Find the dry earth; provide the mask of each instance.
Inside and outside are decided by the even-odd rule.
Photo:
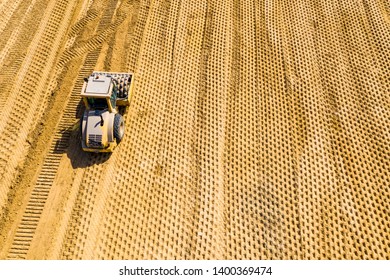
[[[0,259],[360,259],[390,259],[390,2],[386,0],[298,0],[291,1],[205,0],[149,1],[135,0],[0,0]],[[136,76],[135,93],[125,116],[127,133],[123,141],[111,155],[83,153],[80,148],[77,123],[83,109],[79,95],[83,79],[94,70],[134,72]]]

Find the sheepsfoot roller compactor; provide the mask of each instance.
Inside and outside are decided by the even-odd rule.
[[[81,94],[85,105],[86,109],[81,119],[81,134],[82,150],[90,152],[112,152],[115,147],[121,142],[125,132],[125,126],[123,117],[119,112],[119,108],[128,106],[131,98],[134,81],[133,73],[125,73],[93,72],[89,78],[85,78]]]

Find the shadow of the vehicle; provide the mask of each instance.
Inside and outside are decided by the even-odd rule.
[[[91,166],[97,164],[101,164],[107,161],[110,157],[112,153],[96,153],[86,152],[82,150],[81,143],[81,139],[79,131],[78,131],[72,135],[69,140],[69,147],[67,150],[67,155],[71,162],[73,168],[83,168]]]
[[[112,153],[92,153],[83,151],[81,146],[80,127],[79,120],[77,123],[67,129],[61,130],[61,138],[57,139],[55,144],[54,153],[59,154],[66,153],[71,162],[73,169],[83,168],[97,164],[101,164],[107,161],[110,157]]]
[[[75,117],[79,121],[64,128],[60,132],[60,137],[56,139],[54,150],[53,152],[56,154],[62,154],[66,153],[71,162],[73,169],[83,168],[97,164],[101,164],[107,161],[110,157],[112,153],[92,153],[83,151],[81,145],[81,138],[80,119],[85,107],[82,101],[80,101],[77,106]]]

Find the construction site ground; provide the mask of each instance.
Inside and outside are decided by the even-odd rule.
[[[0,259],[390,259],[390,0],[260,0],[198,1],[184,0],[1,0],[0,5]],[[126,132],[124,139],[112,154],[85,153],[81,149],[78,124],[84,108],[79,95],[83,82],[95,70],[135,73],[134,95],[125,114]]]

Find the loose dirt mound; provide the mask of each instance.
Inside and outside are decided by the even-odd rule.
[[[390,22],[388,1],[343,1],[307,0],[285,1],[181,1],[93,0],[89,1],[41,0],[17,1],[5,0],[0,5],[0,156],[0,258],[47,259],[390,259],[390,108],[389,104]],[[83,80],[94,70],[134,72],[136,76],[134,97],[126,114],[126,136],[112,155],[81,152],[77,122],[83,110],[79,95]]]

